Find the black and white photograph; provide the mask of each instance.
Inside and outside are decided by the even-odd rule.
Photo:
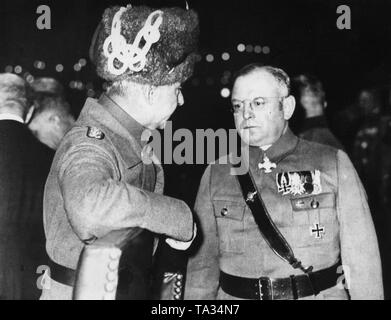
[[[193,318],[215,315],[233,319],[245,312],[244,300],[391,300],[391,0],[252,0],[230,1],[167,0],[0,0],[0,300],[145,300],[149,304],[137,304],[150,319]]]

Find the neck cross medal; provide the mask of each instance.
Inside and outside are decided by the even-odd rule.
[[[262,163],[258,163],[258,168],[262,170],[263,169],[265,173],[270,173],[273,171],[271,170],[272,168],[275,169],[277,167],[275,163],[272,163],[266,155],[265,155]]]

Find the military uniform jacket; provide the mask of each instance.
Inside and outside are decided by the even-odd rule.
[[[299,139],[289,130],[265,152],[277,166],[270,174],[258,169],[257,165],[263,158],[262,149],[250,147],[249,154],[250,168],[256,184],[271,217],[292,248],[296,256],[306,266],[314,266],[314,272],[334,265],[341,257],[345,272],[340,278],[348,280],[349,293],[352,299],[383,299],[383,292],[381,266],[376,236],[363,187],[348,157],[343,151],[324,145]],[[241,194],[239,183],[236,176],[230,174],[231,165],[227,164],[212,164],[206,170],[201,182],[195,205],[195,211],[200,223],[200,228],[202,235],[201,245],[188,264],[185,299],[234,299],[219,288],[219,270],[235,276],[254,278],[265,276],[273,278],[284,278],[294,275],[304,274],[300,270],[294,269],[272,251],[263,238],[255,221]],[[315,299],[348,299],[346,291],[336,286],[320,292]]]
[[[44,221],[47,251],[52,260],[61,265],[75,270],[83,245],[93,239],[101,237],[114,230],[132,227],[139,227],[183,241],[189,241],[192,236],[193,221],[191,211],[183,201],[161,195],[164,187],[162,167],[153,163],[147,164],[141,160],[142,147],[141,136],[144,128],[107,97],[103,95],[99,101],[88,99],[75,125],[63,139],[56,153],[45,188],[44,201]]]

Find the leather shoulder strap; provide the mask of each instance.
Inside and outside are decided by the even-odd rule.
[[[289,263],[294,269],[300,268],[304,273],[308,273],[312,271],[312,266],[307,268],[303,267],[300,261],[296,259],[292,250],[289,244],[273,222],[262,199],[259,191],[255,184],[251,175],[250,171],[249,169],[245,175],[236,175],[239,182],[243,196],[252,213],[260,231],[263,237],[269,246],[274,252],[278,256]]]

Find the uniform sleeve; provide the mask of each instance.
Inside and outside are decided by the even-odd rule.
[[[219,284],[219,264],[218,257],[219,253],[217,228],[210,194],[210,183],[211,167],[209,166],[206,170],[202,178],[195,204],[195,212],[199,223],[198,228],[200,232],[200,242],[194,255],[190,257],[188,262],[184,300],[204,300],[208,299],[212,300],[216,299],[217,292]]]
[[[381,262],[376,234],[370,211],[367,202],[365,191],[357,174],[351,162],[346,154],[342,151],[338,151],[338,197],[338,216],[340,224],[341,254],[346,278],[350,295],[352,299],[384,299],[382,277]]]
[[[110,231],[133,227],[139,227],[182,241],[187,241],[192,238],[193,228],[193,219],[191,211],[183,201],[141,189],[119,180],[114,158],[109,153],[106,149],[98,145],[85,143],[80,143],[67,151],[62,160],[58,176],[60,187],[64,201],[64,206],[71,225],[78,236],[83,240],[106,235]]]

